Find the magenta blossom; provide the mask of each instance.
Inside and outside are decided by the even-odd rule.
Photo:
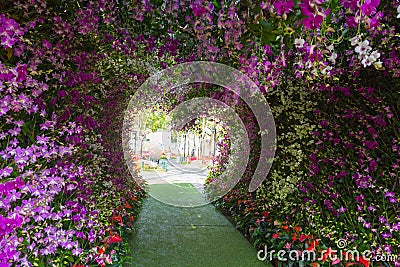
[[[370,29],[371,27],[371,29],[376,27],[380,25],[380,20],[383,16],[384,14],[380,11],[378,12],[377,12],[373,18],[368,18],[368,25]]]
[[[204,6],[202,6],[197,5],[192,8],[195,18],[196,17],[201,17],[205,12],[206,14],[207,10]]]
[[[368,16],[372,15],[376,13],[376,9],[379,5],[380,4],[380,0],[366,0],[361,6],[360,8],[364,15]]]
[[[277,10],[277,14],[280,15],[286,14],[292,11],[293,10],[294,2],[291,0],[277,0],[273,5],[276,10]]]
[[[323,16],[319,15],[312,15],[308,17],[303,19],[302,22],[306,28],[310,29],[314,29],[318,28],[321,24],[324,18]]]
[[[358,24],[357,18],[353,16],[348,16],[350,17],[346,17],[346,24],[350,27],[357,28]]]
[[[306,0],[299,4],[302,14],[306,16],[307,17],[302,20],[302,22],[307,29],[315,29],[319,27],[322,23],[323,19],[327,16],[326,15],[330,13],[330,9],[328,8],[325,12],[321,13],[322,12],[318,11],[318,6],[308,0]]]
[[[311,4],[310,1],[306,0],[305,1],[303,0],[299,5],[301,11],[303,15],[307,16],[311,16],[314,15],[316,10],[313,7],[314,4]]]
[[[346,8],[348,8],[352,10],[357,10],[359,6],[359,0],[341,0],[341,4]]]

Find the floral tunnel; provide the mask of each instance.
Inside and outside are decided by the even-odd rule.
[[[123,114],[130,97],[152,73],[180,63],[201,60],[220,62],[239,69],[257,84],[270,105],[277,124],[277,153],[266,181],[254,193],[247,190],[260,153],[259,129],[253,113],[236,95],[212,86],[196,86],[185,96],[171,96],[163,108],[170,109],[180,101],[205,95],[233,105],[245,124],[251,147],[249,164],[236,187],[214,204],[230,217],[256,247],[304,251],[325,251],[324,257],[317,262],[287,263],[319,266],[362,264],[367,267],[372,261],[359,258],[331,260],[339,240],[345,240],[348,249],[367,250],[374,256],[400,253],[399,181],[399,91],[399,5],[397,1],[369,0],[312,1],[307,0],[247,1],[85,1],[51,0],[11,1],[0,2],[0,157],[0,266],[66,266],[122,264],[128,251],[125,237],[138,215],[142,201],[146,196],[141,183],[131,177],[124,162],[121,141]],[[209,175],[208,184],[212,186],[224,168],[229,155],[229,139],[220,144],[222,153],[218,164]],[[399,265],[399,261],[386,261],[388,265]]]

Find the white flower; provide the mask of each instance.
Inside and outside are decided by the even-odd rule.
[[[305,40],[301,38],[300,39],[296,38],[294,43],[297,48],[302,48],[304,46]]]
[[[371,55],[368,57],[368,61],[372,63],[376,62],[376,58]]]
[[[361,62],[364,58],[365,60],[368,56],[368,54],[364,53],[363,54],[359,54],[358,58]]]
[[[338,53],[333,52],[329,58],[327,59],[330,61],[334,63],[335,63],[338,55],[336,54]]]
[[[316,75],[318,72],[317,68],[313,68],[311,72],[311,74]]]
[[[331,73],[329,72],[333,69],[332,68],[331,66],[328,66],[324,68],[321,72],[323,75],[327,75]]]
[[[328,46],[327,49],[331,52],[334,48],[333,44],[332,44]]]
[[[375,61],[379,59],[380,57],[380,53],[378,51],[374,51],[370,54],[370,58],[371,57],[375,59],[372,61]]]
[[[353,46],[358,45],[360,42],[360,36],[356,36],[350,39],[352,47]]]
[[[369,46],[369,42],[370,41],[366,40],[361,43],[360,43],[356,46],[355,51],[356,52],[360,54],[366,54],[369,50],[373,49]]]
[[[361,62],[362,63],[364,67],[370,66],[372,63],[371,58],[369,57],[364,58]]]
[[[397,14],[398,12],[397,18],[400,18],[400,4],[397,8]]]

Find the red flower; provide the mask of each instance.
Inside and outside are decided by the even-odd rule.
[[[350,262],[345,265],[348,266],[352,266],[350,265],[360,264],[360,263],[365,267],[369,267],[370,263],[368,259],[366,259],[363,257],[361,257],[357,256],[356,258],[356,262]],[[347,256],[352,255],[345,252],[342,253]],[[351,257],[352,256],[348,257],[351,258]]]
[[[300,237],[300,242],[302,242],[308,238],[308,236],[303,234],[301,234]]]
[[[321,260],[323,261],[323,262],[334,254],[336,253],[329,247],[326,251],[323,252]]]
[[[288,232],[290,230],[288,226],[284,225],[286,226],[282,226],[282,228],[283,230]]]
[[[314,248],[318,246],[319,239],[314,240],[316,241],[310,241],[309,246],[307,249],[309,251],[313,251],[316,249]]]
[[[262,211],[262,216],[265,217],[266,217],[271,213],[268,211],[264,211],[263,213]]]
[[[97,253],[101,255],[102,254],[105,252],[105,248],[103,247],[98,247],[97,252]]]
[[[107,244],[111,244],[121,242],[122,240],[122,239],[119,235],[115,234],[115,235],[110,236],[107,241]]]
[[[302,230],[300,226],[295,226],[294,228],[297,233],[298,233]]]
[[[134,221],[134,217],[131,215],[130,215],[129,219],[132,223]]]
[[[362,257],[357,260],[365,266],[363,267],[369,267],[370,263],[368,259],[366,259],[363,257]]]
[[[122,218],[123,217],[119,216],[114,215],[113,217],[112,215],[112,220],[118,222],[122,222]]]
[[[272,239],[273,238],[275,239],[279,237],[279,234],[276,233],[272,235]]]
[[[125,205],[126,210],[127,209],[131,209],[133,207],[127,203]]]
[[[292,234],[292,238],[291,238],[293,242],[297,240],[296,234]]]

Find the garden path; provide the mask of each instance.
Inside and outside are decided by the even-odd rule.
[[[125,266],[130,267],[203,267],[248,267],[267,266],[261,262],[257,258],[257,252],[236,228],[221,213],[217,211],[212,204],[207,204],[199,190],[188,181],[197,182],[200,175],[186,174],[188,183],[182,183],[183,173],[169,176],[173,171],[165,173],[164,179],[158,179],[152,174],[147,173],[147,177],[153,177],[150,186],[150,194],[156,197],[149,197],[144,204],[143,209],[136,224],[136,232],[130,243],[133,253],[132,263]],[[173,180],[179,183],[169,183]],[[191,171],[195,171],[192,165]]]

